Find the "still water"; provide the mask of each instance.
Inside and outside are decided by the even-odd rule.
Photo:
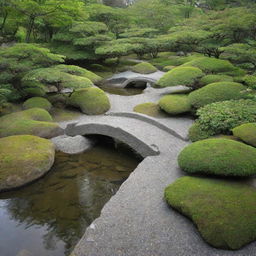
[[[94,219],[98,217],[102,208],[107,201],[115,194],[122,183],[136,167],[139,163],[141,159],[120,149],[116,150],[109,145],[97,145],[90,150],[82,154],[72,155],[61,153],[57,153],[55,163],[53,167],[49,173],[41,179],[30,185],[14,192],[0,193],[0,256],[60,256],[69,255],[75,245],[81,237],[86,229]]]

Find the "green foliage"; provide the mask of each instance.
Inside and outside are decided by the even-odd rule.
[[[3,137],[15,135],[23,135],[27,134],[29,135],[33,135],[45,138],[51,138],[62,134],[63,130],[57,124],[52,122],[52,118],[49,113],[45,110],[41,108],[33,108],[24,111],[16,112],[9,114],[0,117],[0,137]]]
[[[182,85],[190,87],[195,87],[198,82],[199,79],[203,76],[203,72],[198,68],[192,67],[177,67],[167,72],[157,83],[158,86],[163,87],[173,86]]]
[[[256,123],[246,123],[232,129],[233,135],[240,139],[246,143],[255,147],[256,147]]]
[[[75,107],[80,108],[82,112],[88,115],[98,115],[102,114],[106,112],[110,109],[110,103],[108,98],[104,91],[98,88],[94,87],[90,88],[82,89],[80,89],[73,92],[68,100],[68,104]]]
[[[48,111],[52,108],[52,104],[46,99],[41,97],[32,97],[34,98],[30,98],[23,103],[23,108],[26,109],[36,108],[40,108],[44,109]]]
[[[254,89],[256,89],[256,76],[254,75],[246,75],[243,79],[246,85],[251,88]]]
[[[217,74],[215,75],[207,75],[203,77],[200,81],[200,85],[204,86],[205,85],[218,82],[233,82],[233,77],[227,75]]]
[[[245,94],[243,93],[246,89],[246,87],[241,84],[232,82],[219,82],[215,83],[209,84],[205,86],[204,87],[190,93],[188,97],[189,100],[192,106],[197,109],[205,105],[215,102],[223,101],[228,100],[245,98]]]
[[[255,202],[256,198],[256,191],[254,187],[236,182],[232,181],[226,181],[218,179],[212,179],[186,176],[179,179],[165,189],[165,198],[169,205],[183,214],[193,221],[204,240],[212,246],[223,249],[229,249],[233,250],[238,249],[256,239],[255,227],[256,219],[255,214],[253,214],[256,210]]]
[[[153,73],[157,71],[157,67],[156,69],[152,64],[145,62],[141,62],[143,63],[139,63],[132,67],[131,70],[134,72],[144,74],[148,74]]]
[[[235,68],[229,61],[206,57],[199,57],[201,58],[197,58],[182,65],[182,66],[186,67],[191,66],[199,68],[204,72],[207,73],[219,73],[233,71]]]
[[[256,122],[256,102],[252,100],[246,99],[248,100],[243,99],[239,100],[233,100],[214,103],[205,106],[197,111],[198,119],[197,121],[200,126],[200,129],[212,135],[221,134],[230,134],[230,130],[242,124],[247,123]]]
[[[172,94],[174,95],[167,95],[162,97],[159,102],[159,105],[162,110],[171,115],[176,115],[185,113],[190,111],[191,110],[191,106],[188,100],[188,99],[187,95],[178,95]]]
[[[192,123],[194,124],[189,128],[189,139],[193,142],[201,140],[206,139],[216,134],[215,133],[215,132],[211,130],[203,129],[202,128],[199,122],[195,121],[197,122]]]
[[[203,174],[217,175],[224,176],[248,176],[256,174],[256,149],[243,143],[237,141],[226,139],[219,138],[217,139],[208,139],[195,142],[189,145],[182,150],[178,157],[178,163],[181,169],[186,172],[196,174],[198,173]]]
[[[147,103],[143,103],[138,105],[134,107],[133,111],[136,112],[144,114],[149,116],[156,117],[161,117],[165,116],[163,112],[161,110],[158,105],[154,103],[149,102]]]

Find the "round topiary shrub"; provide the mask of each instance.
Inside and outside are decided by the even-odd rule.
[[[233,82],[233,77],[226,75],[217,74],[215,75],[207,75],[203,77],[200,81],[200,85],[203,86],[213,83],[220,82]]]
[[[155,67],[151,64],[146,62],[142,62],[142,63],[137,64],[131,67],[131,70],[134,72],[142,74],[148,74],[153,73],[157,71],[157,68]]]
[[[198,57],[200,58],[196,58],[180,66],[186,67],[191,66],[199,68],[204,72],[207,73],[218,73],[234,71],[236,68],[236,67],[232,65],[229,61],[225,60],[218,59],[209,57]]]
[[[251,123],[256,122],[256,102],[252,100],[245,100],[235,100],[219,102],[210,104],[205,106],[197,111],[197,115],[198,117],[197,122],[200,127],[200,129],[212,135],[223,134],[230,134],[232,129],[242,124],[247,123]]]
[[[191,173],[209,174],[213,175],[228,176],[248,176],[256,174],[256,149],[243,143],[237,141],[218,138],[220,139],[208,139],[195,142],[184,148],[181,152],[178,157],[178,162],[181,169],[186,172]]]
[[[219,82],[215,83],[209,84],[204,87],[190,93],[188,97],[190,102],[193,107],[197,109],[205,105],[215,102],[230,100],[235,99],[240,99],[245,97],[245,94],[242,92],[246,90],[246,87],[241,84],[232,82]]]
[[[167,72],[177,67],[175,66],[167,65],[169,66],[165,66],[163,69],[163,71]]]
[[[27,100],[23,103],[23,108],[25,109],[36,108],[40,108],[44,109],[48,111],[51,109],[52,105],[47,99],[40,97],[35,97],[31,98]]]
[[[185,176],[177,180],[165,189],[165,198],[169,205],[191,219],[195,224],[204,240],[211,245],[218,248],[236,250],[256,239],[256,208],[256,190],[254,187],[243,184],[239,184],[236,182]]]
[[[97,115],[102,114],[106,112],[110,109],[110,103],[108,98],[106,94],[103,90],[100,89],[95,87],[90,87],[92,88],[79,89],[72,93],[67,103],[72,106],[80,108],[82,112],[88,115]]]
[[[246,123],[232,129],[232,131],[234,135],[235,136],[248,144],[253,146],[256,147],[256,123]]]
[[[176,115],[185,113],[190,111],[191,110],[191,106],[188,100],[188,99],[187,95],[167,95],[163,97],[162,97],[159,102],[159,105],[162,110],[171,115]]]
[[[218,138],[220,139],[209,139],[198,141],[189,145],[182,150],[178,157],[178,162],[181,169],[186,172],[191,173],[209,174],[213,175],[228,176],[248,176],[256,174],[256,149],[243,143],[232,140]]]
[[[163,113],[158,105],[154,103],[149,102],[147,103],[143,103],[138,105],[134,107],[133,111],[136,112],[144,114],[149,116],[156,117],[161,117],[165,116],[165,113]]]
[[[192,67],[177,67],[167,72],[163,77],[158,80],[157,85],[160,87],[176,86],[181,85],[191,87],[195,86],[198,82],[199,79],[203,76],[203,72],[198,68]]]

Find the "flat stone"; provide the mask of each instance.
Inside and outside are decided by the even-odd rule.
[[[51,140],[55,145],[57,151],[60,151],[69,154],[76,154],[81,153],[85,151],[90,149],[94,144],[95,143],[91,140],[83,136],[79,135],[73,137],[65,135],[63,135],[56,137],[51,139]]]

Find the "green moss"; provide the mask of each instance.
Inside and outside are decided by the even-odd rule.
[[[246,87],[241,84],[232,82],[219,82],[215,83],[209,84],[204,87],[190,93],[188,97],[191,104],[196,109],[208,104],[215,102],[223,101],[227,100],[244,98],[244,94],[242,92],[246,90]]]
[[[194,177],[182,177],[165,189],[165,198],[169,205],[191,219],[195,224],[204,240],[211,245],[218,248],[236,250],[256,239],[256,189],[252,187],[234,182]]]
[[[203,130],[198,122],[195,122],[189,129],[189,139],[193,142],[209,138],[210,137],[215,134],[213,133],[215,132],[212,132],[207,130]]]
[[[225,139],[205,139],[191,144],[181,151],[178,157],[178,161],[180,168],[186,172],[191,173],[198,173],[215,175],[226,176],[248,176],[256,174],[256,149],[243,143],[231,140]]]
[[[0,118],[0,137],[4,137],[14,135],[33,135],[45,138],[49,138],[57,136],[63,133],[62,129],[57,124],[53,122],[51,115],[45,110],[40,108],[34,108],[23,111],[15,112],[4,116]]]
[[[232,129],[233,134],[240,139],[248,144],[253,146],[256,147],[256,123],[246,123]]]
[[[134,72],[144,74],[148,74],[153,73],[157,71],[157,67],[156,69],[152,64],[145,62],[141,62],[143,63],[136,64],[135,66],[131,67],[131,70]]]
[[[110,109],[110,103],[108,98],[104,91],[98,88],[94,87],[91,88],[81,89],[74,91],[68,100],[68,104],[72,106],[80,108],[83,113],[90,115],[97,115],[102,114],[106,112]]]
[[[187,95],[183,95],[179,94],[180,95],[176,95],[172,94],[174,95],[167,95],[161,98],[159,102],[159,105],[162,110],[171,115],[176,115],[185,113],[190,111],[191,110],[191,106],[188,100],[188,99]]]
[[[47,172],[51,167],[54,161],[55,149],[53,144],[51,141],[34,136],[26,135],[19,136],[11,136],[4,138],[0,138],[0,191],[18,187],[26,184],[38,178]]]
[[[51,109],[52,105],[47,99],[40,97],[35,97],[31,98],[27,100],[23,103],[23,108],[25,109],[36,108],[40,108],[44,109],[48,111]]]
[[[149,102],[150,103],[146,103],[140,104],[134,107],[133,111],[136,112],[144,114],[149,116],[156,117],[164,117],[165,115],[161,110],[159,106],[157,104]]]
[[[42,97],[46,95],[46,94],[45,90],[39,87],[34,87],[36,88],[30,87],[26,88],[23,89],[24,96],[35,97]]]
[[[207,75],[203,77],[200,81],[200,85],[204,86],[205,85],[218,82],[233,82],[233,77],[225,75],[218,74],[216,75]]]
[[[167,72],[177,67],[175,66],[167,65],[169,66],[165,66],[163,69],[163,71]]]
[[[176,86],[181,85],[192,87],[196,85],[199,79],[203,76],[203,72],[199,69],[194,67],[177,67],[167,72],[163,77],[158,80],[157,85],[160,87]]]
[[[244,81],[246,85],[253,89],[256,89],[256,76],[254,75],[247,75],[244,77]]]
[[[182,66],[186,67],[191,66],[199,68],[204,72],[207,73],[215,73],[230,72],[235,70],[236,69],[230,62],[226,60],[222,60],[214,58],[206,57],[198,57],[200,58],[196,58],[182,65]]]
[[[68,109],[66,109],[54,107],[51,111],[52,116],[54,121],[57,122],[67,121],[75,119],[81,116],[81,112]]]

